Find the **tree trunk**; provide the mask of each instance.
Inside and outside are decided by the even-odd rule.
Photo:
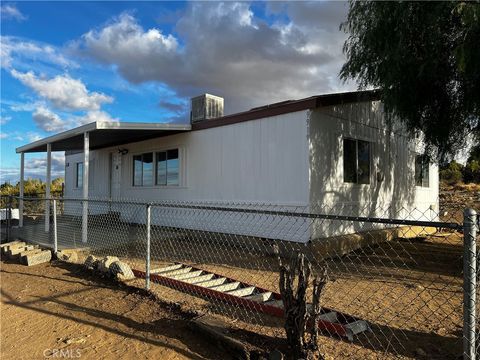
[[[323,359],[318,348],[318,323],[321,309],[320,302],[321,295],[327,280],[327,273],[325,268],[322,269],[321,278],[315,278],[313,282],[313,292],[312,303],[310,309],[307,305],[307,291],[310,281],[310,277],[312,270],[311,263],[305,260],[305,255],[300,252],[292,264],[283,264],[278,256],[280,267],[280,290],[284,306],[285,316],[285,326],[287,341],[294,359],[314,359],[316,354],[318,359]],[[309,338],[304,337],[307,332],[307,327],[309,327]],[[298,273],[297,287],[293,286]]]

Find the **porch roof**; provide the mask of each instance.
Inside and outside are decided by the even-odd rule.
[[[191,124],[151,123],[115,122],[93,122],[88,124],[50,136],[23,146],[16,148],[16,153],[41,152],[47,152],[47,144],[51,144],[51,151],[57,151],[84,150],[84,133],[88,131],[90,140],[90,150],[125,144],[174,134],[191,130]]]

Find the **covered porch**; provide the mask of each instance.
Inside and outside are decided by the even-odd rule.
[[[19,228],[24,227],[24,205],[25,153],[33,153],[46,152],[47,157],[45,198],[49,199],[51,195],[52,151],[83,151],[83,172],[82,195],[83,200],[89,199],[89,174],[90,150],[94,150],[116,146],[175,134],[192,130],[190,124],[150,123],[115,122],[93,122],[16,148],[16,152],[20,154],[20,159],[19,210]],[[88,201],[83,201],[82,208],[82,234],[81,239],[83,243],[87,243],[88,219]],[[49,232],[50,222],[50,201],[45,201],[45,232]]]

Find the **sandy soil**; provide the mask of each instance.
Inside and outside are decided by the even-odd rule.
[[[357,336],[353,343],[327,335],[320,338],[320,350],[328,359],[399,359],[455,359],[461,354],[462,304],[462,282],[461,278],[462,239],[459,233],[444,233],[423,239],[397,240],[383,243],[338,259],[331,259],[327,263],[331,279],[322,298],[322,305],[369,321],[373,331]],[[156,284],[152,289],[160,298],[180,304],[184,310],[200,310],[220,317],[230,325],[232,332],[262,348],[283,348],[280,340],[285,338],[282,321],[257,313],[251,309],[224,305],[215,299],[203,299]],[[231,265],[189,263],[200,268],[268,289],[278,291],[278,277],[276,260],[265,257],[258,259],[251,255],[247,258],[238,257],[236,266],[230,258]]]
[[[188,327],[188,319],[184,314],[157,301],[136,289],[101,279],[86,272],[79,266],[59,262],[28,267],[16,264],[1,262],[1,359],[16,359],[71,358],[92,359],[229,359],[229,355],[218,349]]]

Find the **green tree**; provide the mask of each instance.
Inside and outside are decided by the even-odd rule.
[[[429,155],[441,161],[451,158],[458,150],[464,147],[468,134],[474,134],[477,143],[480,136],[480,2],[459,2],[455,1],[437,2],[395,2],[351,1],[347,20],[340,27],[350,35],[343,46],[347,59],[340,73],[342,79],[357,79],[360,88],[374,87],[379,89],[387,114],[397,116],[412,133],[423,131]]]
[[[464,171],[464,181],[467,183],[480,183],[480,162],[476,160],[472,160],[466,164]]]
[[[441,168],[440,173],[440,179],[450,184],[460,183],[463,179],[463,166],[455,161],[451,161],[451,162]]]
[[[475,160],[479,162],[480,162],[480,144],[476,144],[478,145],[474,146],[470,149],[469,156],[467,160],[467,163]]]

